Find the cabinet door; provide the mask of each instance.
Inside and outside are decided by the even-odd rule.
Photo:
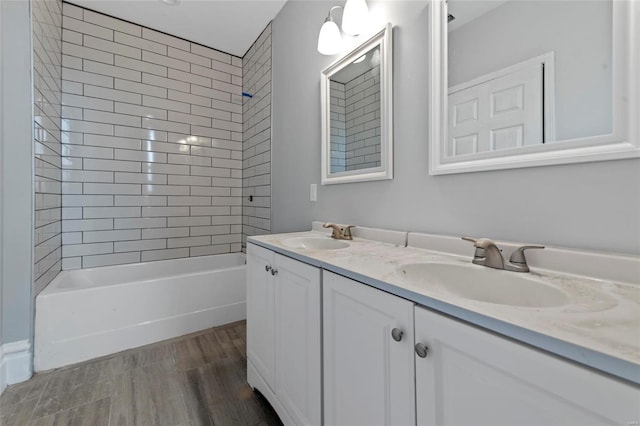
[[[272,268],[274,254],[269,250],[259,247],[253,244],[247,244],[247,359],[252,363],[263,379],[273,391],[275,376],[275,347],[274,343],[275,307],[275,300],[274,277],[266,267]]]
[[[320,269],[280,255],[275,254],[276,272],[276,332],[275,336],[276,348],[276,395],[295,425],[321,425],[321,296]]]
[[[413,339],[413,303],[341,276],[324,271],[323,276],[324,392],[324,420],[326,425],[415,425],[415,397]],[[392,329],[402,330],[403,334],[399,342],[392,338]]]
[[[426,358],[416,357],[417,420],[419,425],[472,425],[477,426],[520,425],[573,425],[638,424],[640,408],[640,389],[523,345],[422,308],[416,308],[415,318],[416,330],[416,342],[427,345],[428,349]]]

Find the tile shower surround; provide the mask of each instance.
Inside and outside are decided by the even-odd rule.
[[[381,106],[380,87],[380,67],[378,66],[355,78],[345,84],[346,144],[345,158],[347,171],[381,166],[381,137],[380,110]]]
[[[344,172],[346,165],[346,130],[345,107],[345,84],[334,81],[329,79],[330,91],[330,161],[331,173]]]
[[[35,296],[54,278],[61,269],[61,202],[62,173],[61,168],[61,133],[60,129],[61,99],[62,2],[58,0],[33,0],[31,4],[32,10],[33,58],[34,171],[34,246],[33,285],[32,292]]]
[[[376,67],[345,83],[330,80],[330,93],[331,115],[330,120],[331,142],[331,173],[377,167],[381,166],[381,132],[380,111],[381,107],[380,88],[380,68]]]
[[[62,29],[62,242],[63,270],[241,251],[242,227],[243,121],[241,96],[243,69],[240,58],[136,25],[64,3]]]
[[[248,236],[269,234],[271,227],[271,74],[271,24],[269,24],[243,57],[243,74],[244,92],[251,94],[251,98],[245,97],[243,105],[244,122],[243,145],[243,244]],[[252,195],[252,202],[248,199]]]

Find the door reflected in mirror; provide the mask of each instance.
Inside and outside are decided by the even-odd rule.
[[[612,133],[612,96],[612,0],[566,1],[513,0],[491,1],[448,0],[448,136],[444,154],[449,158],[486,158],[492,155],[505,155],[503,151]]]
[[[331,160],[330,165],[331,173],[335,173],[381,167],[380,76],[380,49],[379,44],[333,75],[329,79],[330,88],[331,122]]]

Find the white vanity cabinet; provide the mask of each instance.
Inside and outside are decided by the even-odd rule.
[[[324,424],[328,426],[349,425],[415,425],[415,396],[413,343],[414,339],[413,325],[414,303],[330,272],[323,271]]]
[[[640,421],[640,387],[476,326],[376,288],[381,281],[374,281],[369,285],[329,271],[334,267],[310,256],[309,261],[328,269],[321,269],[250,243],[247,248],[247,351],[249,384],[264,394],[286,425],[348,426],[369,425],[443,425],[497,426],[502,425],[612,425],[637,426]],[[594,355],[575,345],[575,360]],[[576,317],[568,317],[568,328]]]
[[[275,387],[275,279],[270,273],[269,266],[274,264],[274,252],[248,243],[247,248],[247,356],[266,384],[273,391]]]
[[[253,244],[248,244],[247,251],[247,355],[249,363],[249,384],[262,392],[277,410],[283,422],[298,425],[321,425],[321,270],[317,268],[278,254]],[[254,376],[252,366],[259,377]]]
[[[420,357],[416,346],[416,392],[418,425],[593,425],[637,425],[640,420],[640,391],[636,388],[595,372],[426,309],[415,307],[415,333],[416,345],[421,344],[427,349],[426,357]]]

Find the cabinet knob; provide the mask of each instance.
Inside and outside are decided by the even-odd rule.
[[[271,268],[271,275],[274,276],[278,274],[278,270],[273,268]]]
[[[426,358],[428,351],[428,347],[425,345],[421,343],[417,343],[415,346],[415,351],[418,356],[422,358]]]
[[[265,265],[265,271],[267,271],[267,272],[271,270],[273,268],[269,265]]]
[[[394,328],[391,333],[392,337],[395,341],[399,342],[402,340],[403,336],[403,331],[397,328]]]

